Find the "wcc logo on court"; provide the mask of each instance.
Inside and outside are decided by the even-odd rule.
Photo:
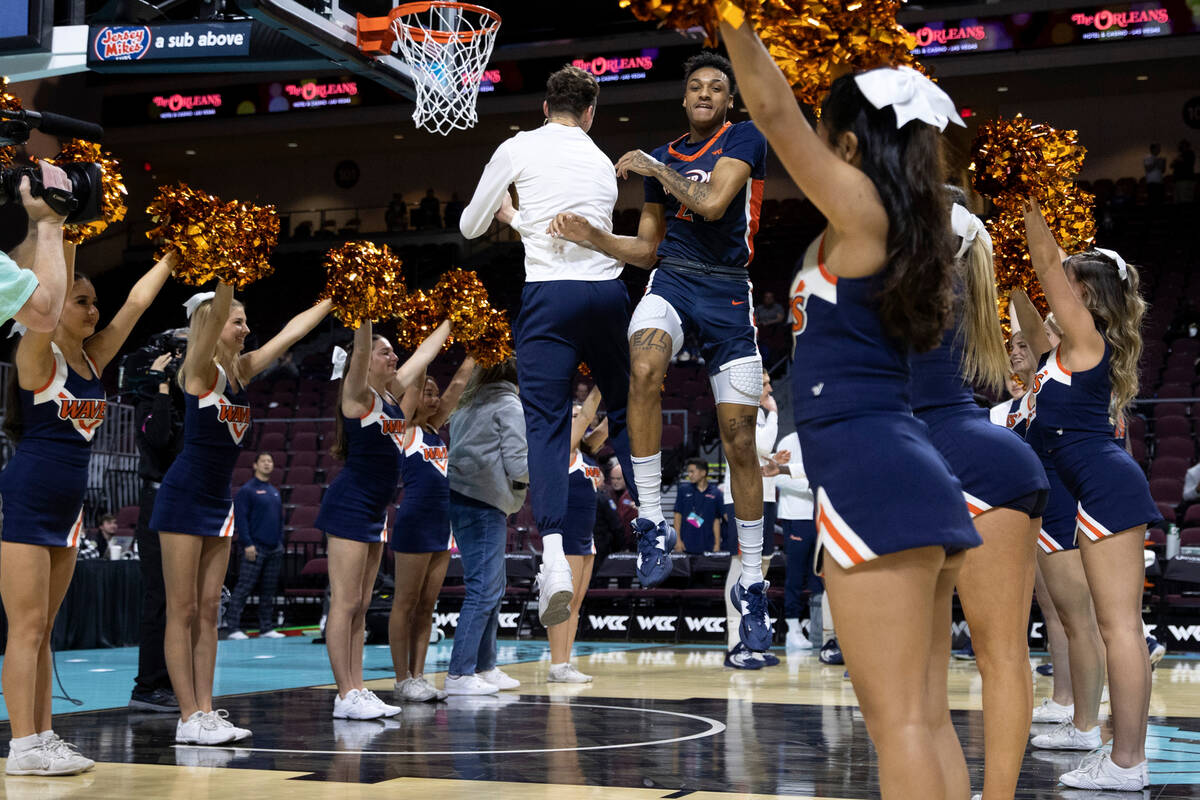
[[[122,61],[142,59],[150,50],[152,37],[150,28],[146,26],[107,26],[99,31],[94,40],[94,57],[102,61]]]

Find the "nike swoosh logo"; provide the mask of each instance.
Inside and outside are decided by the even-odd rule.
[[[740,305],[745,304],[746,301],[731,301],[732,305],[736,306]]]

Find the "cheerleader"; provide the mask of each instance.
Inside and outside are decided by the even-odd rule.
[[[596,514],[596,494],[604,482],[603,473],[592,456],[605,444],[608,431],[607,418],[589,432],[589,426],[596,414],[601,398],[599,388],[594,386],[583,403],[574,405],[572,412],[571,445],[568,478],[567,514],[564,520],[563,548],[574,580],[568,620],[546,627],[552,657],[547,682],[576,683],[590,683],[593,677],[578,670],[571,662],[571,654],[577,631],[579,613],[591,579],[595,556],[593,537]]]
[[[443,346],[450,333],[450,322],[442,322],[405,363],[397,369],[398,358],[387,338],[373,334],[373,325],[368,321],[358,327],[350,353],[335,352],[334,378],[343,377],[340,388],[334,457],[345,461],[345,466],[325,491],[314,526],[326,533],[330,588],[330,606],[325,628],[326,647],[337,686],[332,713],[335,719],[372,719],[400,714],[400,707],[386,704],[365,687],[362,666],[366,618],[387,536],[387,509],[394,499],[399,477],[406,430],[405,416],[396,398],[405,396],[412,386],[421,386],[426,368]]]
[[[428,376],[413,382],[403,396],[400,407],[406,420],[401,471],[403,491],[389,544],[394,556],[395,589],[389,623],[389,638],[395,675],[395,689],[403,700],[418,702],[445,699],[447,695],[427,681],[423,674],[435,606],[450,559],[451,532],[449,518],[448,447],[438,432],[448,421],[474,369],[475,359],[467,356],[442,395],[435,380]]]
[[[1112,435],[1137,391],[1137,364],[1141,351],[1140,325],[1145,312],[1136,269],[1110,250],[1094,249],[1063,259],[1036,200],[1025,206],[1025,222],[1031,260],[1063,337],[1053,349],[1025,302],[1017,305],[1021,326],[1033,351],[1042,357],[1033,380],[1028,438],[1052,462],[1065,487],[1077,501],[1075,539],[1105,649],[1111,700],[1113,736],[1111,754],[1098,751],[1060,779],[1065,785],[1080,789],[1140,791],[1148,785],[1145,742],[1150,691],[1150,666],[1142,625],[1141,602],[1144,585],[1143,543],[1146,526],[1160,518],[1141,469]],[[1100,732],[1093,720],[1084,720],[1077,701],[1074,722],[1061,724],[1050,737],[1060,749],[1100,748]],[[1104,670],[1084,669],[1072,646],[1071,663],[1074,694],[1099,697]],[[1053,575],[1046,576],[1070,639],[1073,610],[1060,603]]]
[[[795,346],[792,398],[805,469],[816,492],[818,543],[840,643],[868,730],[877,748],[882,798],[961,798],[970,794],[966,763],[945,706],[953,586],[966,549],[980,544],[958,483],[910,410],[908,351],[935,349],[947,328],[954,260],[949,209],[943,188],[941,130],[950,119],[961,124],[951,99],[925,77],[907,68],[883,68],[835,79],[823,105],[816,131],[810,127],[786,80],[749,24],[736,28],[722,20],[721,33],[743,89],[743,101],[793,179],[829,221],[827,229],[808,250],[794,283],[790,305]]]
[[[183,744],[215,745],[248,738],[252,731],[231,725],[224,710],[214,710],[212,704],[221,592],[228,563],[234,524],[231,484],[233,470],[252,421],[245,385],[310,332],[330,312],[330,301],[324,300],[293,318],[282,331],[256,351],[242,352],[249,329],[244,305],[235,299],[233,287],[221,281],[214,292],[196,294],[186,304],[190,318],[187,352],[177,377],[185,396],[184,447],[163,478],[148,528],[159,531],[167,605],[164,650],[169,674],[180,707],[175,740]]]
[[[947,187],[953,200],[951,219],[957,264],[954,323],[943,334],[940,347],[912,357],[912,402],[915,416],[928,426],[929,438],[962,483],[965,500],[984,545],[967,552],[956,588],[970,631],[983,686],[985,758],[984,800],[1012,799],[1016,788],[1031,720],[1032,684],[1028,663],[1027,625],[1034,581],[1035,546],[1050,487],[1037,456],[1028,445],[991,423],[987,411],[975,404],[972,387],[975,383],[995,392],[1003,383],[1010,367],[998,318],[991,241],[981,222],[964,208],[965,197],[958,187]]]
[[[0,495],[4,516],[0,547],[0,595],[8,620],[7,641],[3,665],[3,692],[9,716],[12,737],[6,770],[9,775],[69,775],[88,770],[94,763],[56,735],[51,728],[52,659],[50,641],[56,615],[70,583],[83,531],[83,510],[91,446],[98,427],[105,420],[106,398],[100,375],[122,347],[135,324],[154,299],[177,263],[173,252],[158,262],[133,286],[125,302],[107,326],[96,332],[99,315],[94,286],[86,276],[74,273],[74,246],[66,247],[66,300],[52,333],[25,331],[14,352],[14,372],[10,375],[4,431],[17,448],[0,477]]]

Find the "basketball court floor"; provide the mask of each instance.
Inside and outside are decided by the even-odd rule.
[[[656,798],[775,797],[860,799],[878,796],[875,758],[850,685],[841,668],[822,666],[811,653],[784,655],[781,666],[748,673],[722,668],[723,650],[706,646],[592,643],[578,646],[580,668],[596,677],[590,686],[547,684],[548,656],[544,642],[500,641],[500,661],[523,687],[496,697],[456,698],[440,704],[407,704],[396,720],[361,722],[333,720],[326,651],[306,636],[273,641],[222,642],[218,662],[218,705],[255,732],[242,748],[175,746],[173,716],[132,712],[124,708],[137,663],[134,649],[58,653],[60,684],[55,686],[55,730],[99,762],[89,774],[67,778],[7,777],[0,795],[17,800],[83,797],[92,800],[227,798],[489,798]],[[1200,656],[1168,656],[1155,672],[1148,743],[1151,784],[1142,799],[1200,798]],[[983,738],[978,670],[969,662],[951,663],[951,707],[977,790],[981,781]],[[1139,794],[1074,791],[1056,785],[1056,775],[1074,766],[1085,754],[1029,751],[1017,798],[1080,800],[1136,799]],[[387,699],[392,685],[387,647],[368,647],[365,665],[370,687]],[[429,666],[439,684],[451,651],[448,642],[431,647]],[[1036,677],[1037,697],[1048,694],[1049,678]],[[8,739],[7,724],[0,723],[0,742]]]

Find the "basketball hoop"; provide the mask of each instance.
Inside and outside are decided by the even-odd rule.
[[[385,18],[370,18],[358,15],[358,45],[364,52],[387,54],[394,42],[411,71],[417,94],[413,118],[417,127],[445,135],[455,129],[468,129],[477,123],[476,102],[484,70],[490,58],[501,20],[498,14],[481,6],[450,0],[404,3],[394,9]]]

